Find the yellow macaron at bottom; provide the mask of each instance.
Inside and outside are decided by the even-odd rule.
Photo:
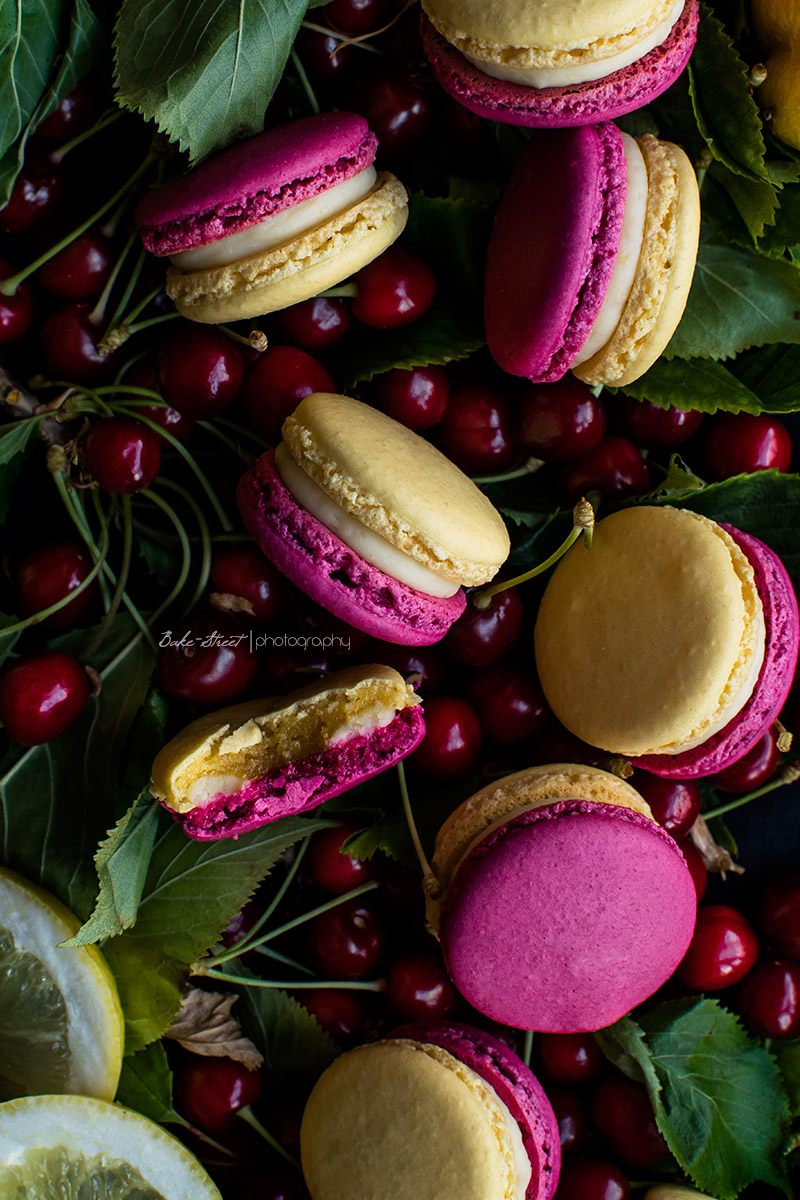
[[[592,547],[575,546],[559,563],[546,588],[535,627],[535,647],[540,683],[557,717],[575,736],[615,754],[675,754],[696,747],[731,720],[747,701],[763,658],[765,633],[763,612],[751,564],[733,538],[715,522],[685,509],[641,505],[611,515],[596,525]]]
[[[388,1194],[394,1200],[523,1200],[527,1186],[509,1125],[511,1119],[493,1091],[476,1073],[440,1047],[408,1040],[394,1040],[359,1047],[337,1059],[316,1084],[306,1107],[301,1132],[301,1153],[304,1175],[313,1200],[384,1200]],[[529,1179],[531,1166],[524,1155]]]
[[[214,323],[251,317],[279,310],[312,297],[347,278],[365,266],[390,246],[404,229],[408,215],[407,192],[393,174],[380,173],[376,186],[363,200],[314,229],[282,245],[212,270],[186,272],[171,266],[167,272],[167,292],[183,316],[200,323]]]

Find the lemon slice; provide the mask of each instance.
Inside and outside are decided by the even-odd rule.
[[[82,1200],[83,1196],[97,1200],[221,1200],[219,1192],[194,1156],[176,1139],[147,1118],[115,1104],[88,1097],[61,1095],[26,1097],[0,1105],[0,1196],[5,1200]]]
[[[124,1025],[113,976],[100,953],[93,947],[58,947],[81,927],[78,919],[53,896],[10,871],[0,868],[0,1101],[28,1095],[48,1093],[74,1093],[112,1100],[116,1092],[121,1068]]]

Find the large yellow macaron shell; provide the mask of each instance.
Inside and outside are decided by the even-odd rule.
[[[536,658],[543,690],[557,717],[576,735],[591,744],[621,754],[677,753],[697,744],[731,719],[747,699],[747,681],[763,656],[763,614],[751,565],[733,539],[714,522],[687,510],[647,506],[620,511],[597,524],[591,549],[578,544],[558,565],[546,589],[535,628]]]

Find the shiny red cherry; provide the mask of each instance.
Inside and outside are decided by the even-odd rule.
[[[101,419],[91,426],[80,439],[79,452],[84,468],[100,486],[113,493],[133,493],[149,486],[158,474],[161,460],[160,437],[154,430],[133,418],[120,416]]]
[[[708,778],[709,783],[720,790],[736,794],[743,794],[758,789],[772,777],[780,759],[780,751],[778,747],[778,735],[774,727],[770,727],[747,754],[721,772]]]
[[[420,771],[440,778],[455,777],[466,773],[476,765],[480,751],[481,739],[480,723],[474,709],[462,699],[452,696],[438,695],[425,702],[426,735],[409,760]]]
[[[531,453],[545,460],[565,461],[580,458],[596,448],[605,437],[607,422],[605,405],[585,383],[569,374],[555,383],[530,386],[523,395],[519,411],[519,439]]]
[[[431,428],[441,421],[447,407],[449,392],[449,378],[443,367],[431,365],[409,369],[393,369],[378,376],[373,383],[373,400],[376,407],[402,424],[415,431]]]
[[[363,58],[357,47],[347,44],[333,32],[329,34],[301,27],[296,38],[295,45],[298,55],[313,85],[320,88],[341,90],[343,84],[352,79]]]
[[[383,953],[385,942],[385,932],[383,922],[368,896],[341,903],[314,918],[308,929],[308,951],[314,965],[323,976],[332,979],[358,979],[370,973],[375,967]]]
[[[29,143],[22,168],[16,178],[8,201],[0,211],[0,229],[12,235],[26,234],[42,226],[62,210],[70,191],[70,181],[64,169],[54,165],[42,151]]]
[[[292,346],[271,346],[258,357],[248,372],[243,391],[245,409],[252,427],[268,440],[280,440],[281,425],[304,397],[316,392],[337,392],[336,384],[327,370],[312,356]]]
[[[62,98],[53,110],[36,126],[35,133],[36,140],[57,146],[61,145],[90,129],[101,115],[106,103],[106,97],[98,76],[93,72],[89,72],[68,95]]]
[[[91,560],[83,547],[72,541],[59,541],[45,544],[28,554],[17,568],[15,580],[17,601],[21,616],[26,618],[49,607],[77,588],[92,570]],[[64,628],[74,623],[90,602],[96,590],[95,584],[90,584],[72,601],[42,621],[42,625],[51,628]]]
[[[160,426],[167,433],[183,442],[193,433],[196,427],[196,422],[173,407],[148,402],[143,396],[136,405],[128,410],[131,416],[140,415]],[[134,363],[124,376],[124,383],[139,388],[146,388],[155,392],[159,391],[157,358],[153,355],[149,355]],[[125,398],[138,399],[134,393],[121,392]],[[169,442],[167,438],[161,438],[162,445]]]
[[[107,238],[97,230],[90,230],[72,241],[40,267],[36,273],[36,279],[41,289],[51,295],[66,299],[83,300],[99,295],[109,278],[113,263],[111,246]]]
[[[0,346],[10,344],[20,339],[28,331],[33,319],[33,308],[28,284],[23,282],[17,288],[13,296],[6,296],[0,293]],[[0,280],[4,280],[15,274],[17,270],[4,260],[0,260]]]
[[[757,964],[740,985],[738,996],[738,1006],[747,1027],[757,1036],[766,1038],[789,1039],[800,1035],[800,965],[785,959],[770,959]]]
[[[503,745],[512,745],[527,741],[538,733],[552,720],[552,714],[534,671],[515,659],[507,658],[497,663],[476,669],[469,674],[467,695],[478,715],[485,738]]]
[[[362,35],[378,29],[389,21],[391,14],[391,0],[330,0],[320,10],[319,14],[333,27],[352,36]]]
[[[627,1179],[617,1167],[610,1163],[599,1159],[568,1159],[562,1166],[558,1185],[554,1200],[631,1200],[631,1190]]]
[[[703,413],[696,411],[684,410],[671,406],[663,408],[645,400],[638,400],[620,393],[610,401],[609,414],[614,430],[641,448],[670,448],[682,444],[696,432],[703,420]]]
[[[337,344],[346,336],[352,324],[352,318],[349,305],[345,299],[319,296],[291,306],[277,314],[276,325],[280,341],[313,353],[322,350],[328,349]]]
[[[316,885],[333,894],[342,895],[372,878],[372,870],[369,861],[357,859],[342,851],[343,843],[363,826],[355,822],[348,822],[330,829],[318,831],[310,838],[308,856],[306,861],[310,877]]]
[[[686,836],[700,813],[702,798],[699,786],[693,781],[668,780],[642,771],[635,771],[629,782],[647,802],[656,821],[661,825],[677,840]]]
[[[387,329],[402,327],[419,319],[429,309],[435,295],[436,283],[433,271],[419,255],[403,246],[395,244],[356,274],[355,281],[358,291],[353,304],[353,313],[362,323],[374,328]]]
[[[435,647],[404,646],[371,639],[359,653],[359,661],[370,663],[379,662],[393,668],[407,680],[419,694],[426,698],[436,694],[443,689],[445,678],[445,667],[442,657]]]
[[[451,982],[440,954],[430,950],[408,950],[397,955],[388,967],[386,1000],[393,1015],[399,1020],[443,1020],[453,1012],[460,998],[459,993]]]
[[[365,118],[378,139],[377,160],[379,164],[407,158],[419,151],[427,136],[432,119],[432,98],[430,90],[409,74],[394,72],[384,64],[359,74],[349,100],[349,106]]]
[[[89,305],[68,301],[46,319],[40,330],[40,346],[48,372],[58,380],[92,386],[111,381],[120,363],[120,350],[103,355],[98,348],[106,331],[105,323],[94,320]]]
[[[558,1083],[582,1083],[595,1077],[606,1061],[597,1041],[591,1033],[574,1033],[568,1034],[542,1033],[534,1039],[539,1069],[548,1079]]]
[[[587,1133],[588,1119],[586,1104],[582,1096],[578,1092],[556,1085],[547,1087],[547,1096],[557,1121],[562,1154],[572,1154],[581,1146]]]
[[[765,888],[760,899],[758,909],[758,924],[764,938],[780,955],[800,961],[800,873],[792,873],[779,878]]]
[[[603,498],[620,498],[647,492],[651,486],[650,475],[647,465],[639,450],[627,439],[609,435],[592,451],[568,464],[563,470],[559,485],[561,494],[567,502],[573,504],[593,490],[599,492]]]
[[[731,986],[744,978],[754,965],[758,956],[758,941],[752,926],[738,910],[726,905],[709,905],[698,908],[695,931],[689,947],[676,972],[678,980],[699,991],[718,991]]]
[[[347,1048],[354,1046],[362,1039],[364,1026],[368,1013],[363,997],[363,993],[340,988],[303,989],[297,993],[297,998],[338,1045]]]
[[[486,666],[499,660],[515,642],[521,630],[523,615],[522,603],[515,588],[508,588],[493,597],[486,608],[480,609],[468,602],[464,613],[450,628],[444,641],[445,648],[456,661],[467,666]]]
[[[238,1112],[258,1099],[262,1090],[262,1082],[260,1074],[227,1057],[216,1057],[187,1054],[179,1059],[174,1070],[174,1083],[179,1106],[191,1123],[210,1133],[221,1133],[231,1128]]]
[[[668,1157],[669,1149],[656,1124],[652,1106],[646,1087],[617,1071],[613,1071],[601,1079],[595,1088],[592,1099],[592,1114],[596,1128],[614,1154],[638,1167],[651,1167]]]
[[[475,475],[501,473],[516,463],[520,456],[520,450],[514,434],[514,421],[511,403],[507,394],[501,387],[490,383],[453,385],[444,414],[437,428],[436,441],[440,449],[465,473]]]
[[[14,661],[0,677],[0,720],[11,738],[25,746],[32,746],[47,743],[63,734],[80,716],[88,700],[90,691],[88,679],[80,664],[71,656],[59,650],[47,650]]]
[[[282,613],[287,591],[286,579],[257,547],[233,548],[215,554],[212,560],[209,582],[211,590],[215,595],[212,601],[214,607],[223,611],[242,612],[262,623],[267,624],[276,621]]]
[[[214,326],[192,324],[187,322],[171,334],[162,347],[158,361],[158,389],[169,405],[184,415],[196,419],[205,419],[222,414],[237,397],[244,379],[244,365],[242,355],[237,344]]]
[[[205,707],[217,707],[236,699],[254,682],[258,668],[258,658],[250,646],[250,630],[233,615],[217,611],[196,613],[160,633],[156,670],[158,680],[168,694]]]
[[[701,452],[699,470],[708,481],[719,481],[739,474],[769,469],[785,472],[790,469],[792,453],[791,439],[785,425],[772,414],[722,413],[715,415],[707,421]]]

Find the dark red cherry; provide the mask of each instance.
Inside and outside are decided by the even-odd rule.
[[[75,542],[57,541],[39,547],[24,558],[17,569],[15,582],[18,607],[22,617],[27,618],[51,606],[77,588],[91,571],[92,563],[85,549]],[[86,588],[72,601],[42,621],[42,625],[51,628],[64,628],[74,623],[89,603],[96,590],[94,582]]]
[[[534,671],[514,659],[509,658],[470,672],[468,684],[468,697],[477,712],[484,736],[488,739],[503,745],[514,745],[531,739],[552,720],[552,715]]]
[[[554,1200],[631,1200],[631,1190],[627,1179],[617,1167],[608,1162],[597,1159],[568,1159],[562,1166],[558,1186]]]
[[[29,144],[23,166],[14,183],[8,202],[0,211],[0,229],[12,235],[27,234],[52,219],[62,210],[70,190],[68,177],[64,169],[56,166],[39,150]]]
[[[784,424],[776,417],[770,414],[722,413],[713,416],[706,424],[699,467],[704,477],[710,481],[719,481],[739,474],[769,469],[787,472],[791,464],[792,450],[791,438]]]
[[[441,655],[435,647],[421,647],[393,644],[371,639],[359,653],[359,660],[366,663],[380,663],[392,667],[408,681],[420,695],[427,698],[441,691],[444,685],[445,675],[445,667]]]
[[[108,280],[113,263],[110,242],[97,230],[89,230],[71,242],[41,266],[36,273],[36,278],[41,289],[51,295],[66,299],[82,300],[99,295]]]
[[[364,1025],[368,1015],[368,1010],[363,998],[363,993],[339,988],[321,989],[305,989],[297,993],[297,998],[336,1043],[345,1048],[350,1048],[362,1040]]]
[[[445,412],[437,429],[436,440],[439,447],[465,473],[474,475],[501,473],[516,463],[521,453],[514,436],[514,419],[508,396],[499,386],[487,383],[453,385]]]
[[[328,349],[337,344],[346,336],[352,324],[352,318],[349,305],[345,299],[319,296],[289,307],[277,314],[276,325],[281,341],[311,352]]]
[[[708,872],[703,859],[690,837],[686,837],[677,841],[683,854],[694,884],[698,903],[703,898],[707,886]]]
[[[535,385],[528,388],[522,398],[519,411],[519,439],[531,453],[545,460],[565,461],[580,458],[596,448],[605,437],[607,421],[605,405],[587,385],[569,374],[555,383]]]
[[[258,668],[258,658],[250,648],[250,631],[234,615],[216,611],[196,613],[163,632],[160,638],[156,671],[159,682],[168,694],[205,707],[217,707],[239,697],[254,681]]]
[[[28,283],[22,282],[17,288],[13,296],[6,296],[0,293],[0,346],[10,344],[20,339],[28,331],[33,319],[33,310]],[[0,260],[0,280],[4,280],[15,274],[17,270],[4,260]]]
[[[101,115],[106,104],[106,98],[99,78],[91,71],[76,86],[36,127],[35,136],[37,140],[52,146],[59,146],[85,132],[93,126]]]
[[[240,1110],[258,1100],[262,1090],[262,1082],[260,1074],[229,1058],[185,1054],[177,1061],[174,1071],[175,1090],[180,1108],[191,1123],[210,1133],[221,1133],[230,1128]]]
[[[542,1073],[549,1079],[557,1083],[582,1083],[596,1076],[606,1060],[596,1040],[591,1033],[573,1033],[567,1034],[541,1033],[535,1040],[538,1065]]]
[[[86,705],[90,691],[88,679],[80,664],[71,656],[61,651],[48,650],[13,661],[0,678],[0,718],[9,736],[23,745],[32,746],[49,742],[63,734],[78,718]]]
[[[523,606],[516,589],[508,588],[493,597],[486,609],[480,609],[468,602],[466,610],[449,630],[444,643],[447,650],[456,661],[467,666],[485,666],[498,661],[514,643],[519,635],[523,617]]]
[[[800,965],[785,959],[770,959],[757,964],[740,985],[738,996],[738,1007],[747,1026],[756,1036],[767,1038],[790,1039],[800,1035]]]
[[[619,394],[611,400],[609,414],[616,432],[629,439],[641,448],[670,448],[682,444],[696,432],[703,419],[703,413],[696,411],[684,410],[671,406],[663,408],[646,401]]]
[[[793,873],[782,877],[769,884],[762,893],[758,908],[758,923],[763,936],[779,954],[800,961],[800,873]]]
[[[439,1020],[447,1018],[454,1010],[460,998],[446,971],[441,955],[431,950],[408,950],[397,955],[388,967],[386,1000],[393,1015],[402,1020]]]
[[[556,722],[548,727],[534,739],[528,753],[530,764],[537,765],[555,762],[578,763],[594,766],[602,766],[609,757],[607,753],[582,741]]]
[[[695,782],[665,779],[642,771],[635,771],[633,776],[629,781],[647,802],[656,821],[661,825],[677,840],[686,836],[700,813],[702,798],[699,787]]]
[[[319,11],[319,15],[324,17],[328,24],[337,29],[352,36],[358,36],[377,30],[388,22],[392,14],[391,0],[330,0]]]
[[[341,89],[346,82],[352,79],[358,67],[362,62],[364,52],[351,45],[343,44],[343,39],[333,33],[325,34],[306,28],[300,28],[295,43],[295,47],[302,64],[312,84],[323,89]]]
[[[330,829],[317,831],[310,840],[307,862],[309,874],[314,883],[329,892],[338,895],[348,892],[371,878],[372,872],[369,861],[360,860],[342,851],[343,843],[364,825],[349,822]]]
[[[699,991],[718,991],[737,983],[751,970],[758,957],[758,942],[752,926],[738,910],[726,905],[709,905],[699,907],[694,935],[684,958],[676,970],[678,980]]]
[[[291,346],[270,346],[255,362],[248,372],[243,391],[244,405],[251,425],[259,434],[270,440],[279,440],[282,424],[304,397],[317,392],[336,392],[336,384],[327,370],[314,358],[304,351]]]
[[[388,329],[402,327],[420,318],[429,309],[434,297],[436,286],[434,273],[425,261],[406,247],[395,244],[356,274],[355,279],[358,292],[353,304],[353,314],[363,323],[373,328]]]
[[[609,435],[592,451],[567,465],[562,472],[559,485],[561,493],[566,501],[573,504],[592,491],[598,491],[604,499],[615,499],[647,492],[651,484],[649,470],[639,450],[628,439]]]
[[[585,1102],[580,1094],[570,1089],[556,1085],[548,1087],[547,1095],[558,1124],[562,1155],[574,1153],[584,1141],[588,1125],[588,1116]]]
[[[780,751],[778,747],[778,735],[774,727],[770,727],[748,753],[721,772],[708,778],[709,783],[720,790],[737,794],[743,794],[758,789],[772,777],[780,759]]]
[[[97,349],[106,331],[105,323],[92,320],[90,305],[68,302],[51,314],[43,324],[40,333],[40,345],[49,374],[59,380],[91,386],[111,381],[121,361],[120,349],[106,355]]]
[[[418,872],[377,850],[371,861],[380,886],[380,894],[390,907],[402,914],[406,930],[411,930],[416,926],[421,934],[425,923],[425,903]]]
[[[80,458],[85,469],[100,486],[113,493],[133,493],[149,486],[158,474],[161,458],[160,437],[154,430],[133,418],[121,416],[100,419],[81,436],[79,447]]]
[[[394,369],[378,376],[373,383],[373,399],[376,407],[411,430],[419,431],[434,427],[442,418],[446,410],[449,394],[449,378],[443,367],[430,365],[409,370]]]
[[[474,709],[462,699],[452,696],[439,695],[425,702],[426,735],[410,760],[417,770],[441,778],[455,777],[466,773],[476,765],[480,751],[481,739],[481,726]]]
[[[349,99],[351,109],[363,115],[378,139],[377,160],[380,164],[406,158],[419,150],[425,140],[431,124],[432,106],[430,90],[409,74],[394,73],[384,65],[379,68],[370,68],[358,77]]]
[[[181,442],[185,441],[193,432],[196,427],[196,422],[170,406],[150,404],[143,397],[140,403],[130,409],[131,415],[140,415],[152,421]],[[151,355],[138,361],[125,373],[124,383],[158,392],[159,388],[157,362],[156,357]],[[135,398],[133,393],[123,393],[126,398]],[[168,442],[168,438],[161,438],[162,443]]]
[[[592,1114],[596,1128],[615,1155],[638,1167],[652,1167],[669,1155],[668,1147],[657,1126],[651,1102],[645,1086],[614,1070],[599,1081],[595,1088],[592,1099]]]
[[[215,608],[225,611],[242,612],[262,623],[267,624],[277,620],[282,613],[287,591],[286,579],[262,552],[253,546],[219,552],[214,555],[211,566],[209,584],[214,595],[212,602]]]
[[[197,419],[204,419],[222,414],[238,396],[244,377],[244,367],[242,355],[236,343],[214,326],[192,324],[188,322],[170,335],[159,354],[158,365],[159,390],[168,404],[186,416]]]
[[[331,979],[360,979],[374,969],[384,950],[385,932],[383,923],[369,897],[363,897],[341,903],[314,918],[308,929],[308,949],[312,962],[322,975]]]

